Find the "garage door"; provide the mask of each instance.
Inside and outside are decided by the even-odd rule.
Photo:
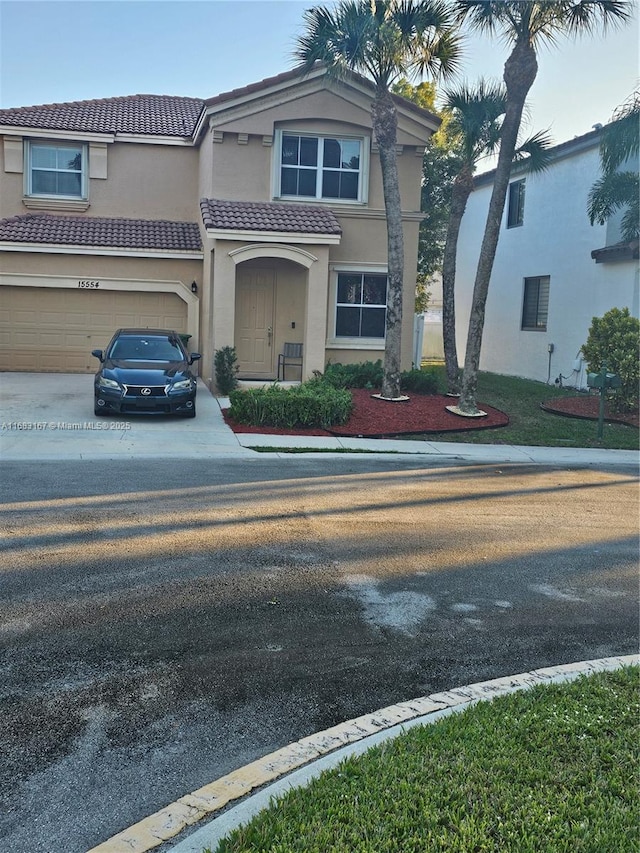
[[[116,329],[124,327],[163,328],[186,333],[187,323],[186,303],[173,293],[150,293],[107,290],[84,290],[3,286],[0,290],[0,370],[9,371],[94,373],[99,363],[90,355],[92,348],[104,349]]]

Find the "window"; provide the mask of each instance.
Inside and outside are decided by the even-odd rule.
[[[510,183],[509,188],[507,223],[507,228],[517,227],[523,225],[524,213],[525,185],[525,179]]]
[[[337,274],[335,338],[375,338],[384,339],[385,335],[387,289],[387,274],[342,272]]]
[[[348,201],[363,201],[363,141],[358,139],[310,136],[306,135],[283,132],[281,136],[279,174],[279,195],[283,197],[299,197],[323,199],[336,199]]]
[[[83,144],[61,143],[42,143],[30,142],[28,149],[28,181],[27,194],[37,196],[52,196],[82,198],[86,198],[86,165],[87,159],[86,148]]]
[[[524,278],[524,294],[521,330],[547,331],[550,276]]]

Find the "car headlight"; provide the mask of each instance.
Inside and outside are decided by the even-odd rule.
[[[186,379],[175,382],[170,389],[177,391],[187,390],[191,390],[192,386],[192,379]]]
[[[116,389],[120,390],[120,386],[118,382],[114,380],[107,378],[103,376],[100,376],[98,382],[99,387]]]

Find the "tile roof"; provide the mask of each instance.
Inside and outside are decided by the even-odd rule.
[[[198,223],[114,218],[102,218],[87,216],[70,216],[45,214],[21,215],[0,220],[0,241],[15,243],[41,243],[46,244],[175,251],[201,252],[202,248]]]
[[[295,233],[304,234],[341,234],[342,230],[337,218],[331,210],[325,207],[297,204],[233,201],[210,199],[201,199],[200,205],[204,224],[209,229]]]
[[[156,135],[188,137],[192,135],[204,104],[203,100],[187,97],[155,95],[132,95],[121,97],[13,108],[0,110],[0,126],[20,127],[98,133]]]

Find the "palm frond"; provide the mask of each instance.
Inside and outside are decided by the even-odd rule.
[[[630,98],[615,111],[612,122],[606,125],[601,132],[600,153],[603,172],[613,172],[628,159],[632,157],[637,157],[640,150],[640,91],[635,91]]]
[[[624,208],[628,208],[623,218],[623,239],[632,239],[639,235],[639,180],[637,172],[614,172],[602,176],[592,187],[589,193],[587,210],[591,224],[597,223],[602,225],[618,211]]]
[[[526,170],[530,173],[537,173],[542,172],[549,168],[553,160],[550,150],[553,144],[553,140],[548,131],[539,131],[519,145],[514,154],[514,162],[523,161],[526,163]]]
[[[601,29],[606,30],[626,23],[633,16],[633,3],[629,0],[495,0],[457,0],[459,20],[466,20],[472,28],[498,36],[503,41],[513,45],[516,41],[543,42],[553,46],[562,36],[572,37],[591,34]]]
[[[460,38],[454,28],[455,21],[450,6],[442,0],[372,0],[342,0],[335,7],[319,6],[307,10],[304,15],[305,32],[297,41],[294,57],[305,68],[310,69],[315,62],[322,61],[332,73],[341,74],[347,69],[364,74],[385,90],[399,78],[427,73],[433,76],[445,76],[457,71],[460,60]]]

